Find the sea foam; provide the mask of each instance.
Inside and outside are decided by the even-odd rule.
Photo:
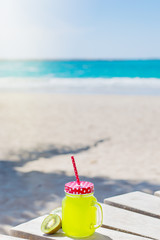
[[[156,78],[115,78],[61,78],[47,77],[31,78],[10,77],[6,78],[0,78],[0,91],[10,91],[41,92],[59,93],[74,94],[124,94],[145,95],[160,95],[160,79]]]

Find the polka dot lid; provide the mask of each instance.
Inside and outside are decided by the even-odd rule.
[[[69,182],[65,184],[65,192],[71,194],[89,194],[94,192],[94,184],[90,182],[82,181],[80,181],[80,185],[78,185],[78,183],[74,181],[75,182]]]

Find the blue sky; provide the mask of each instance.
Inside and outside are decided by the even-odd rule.
[[[154,58],[160,58],[160,0],[68,0],[0,0],[0,58],[18,58],[29,59],[33,58],[40,59],[56,58],[63,59],[69,58],[98,59],[125,59]]]

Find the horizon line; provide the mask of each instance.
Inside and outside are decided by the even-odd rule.
[[[132,61],[143,60],[141,61],[150,60],[160,60],[160,56],[159,58],[0,58],[0,61]]]

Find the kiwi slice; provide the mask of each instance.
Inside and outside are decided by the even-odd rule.
[[[41,225],[41,231],[44,233],[48,234],[52,234],[56,232],[60,229],[62,225],[61,218],[56,214],[51,214],[47,216],[43,221]]]
[[[62,221],[62,207],[57,207],[59,208],[54,209],[49,213],[51,214],[57,214],[61,219]]]

